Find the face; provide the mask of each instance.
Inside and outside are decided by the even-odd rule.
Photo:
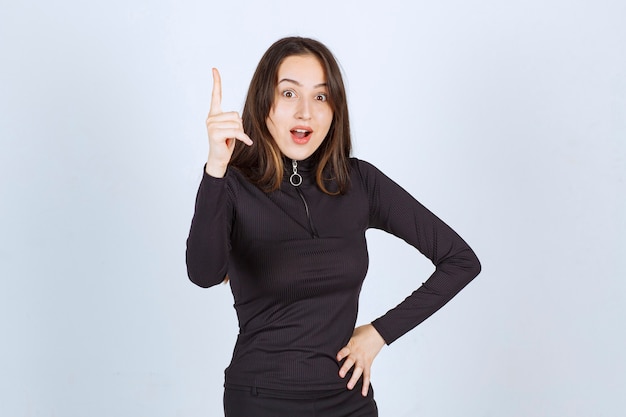
[[[278,70],[278,81],[275,92],[274,103],[266,120],[268,129],[282,153],[290,159],[299,160],[305,159],[312,155],[322,143],[328,132],[332,122],[333,114],[328,98],[328,91],[324,70],[317,58],[311,55],[291,56],[284,59]]]

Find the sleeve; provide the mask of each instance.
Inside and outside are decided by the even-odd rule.
[[[368,193],[370,212],[370,227],[384,230],[402,239],[414,247],[433,262],[436,271],[416,290],[397,306],[372,323],[388,345],[415,327],[433,314],[450,300],[480,272],[481,266],[474,252],[458,234],[398,185],[373,166],[360,160],[360,170]]]
[[[201,181],[196,198],[195,209],[191,224],[189,235],[186,244],[186,260],[188,276],[192,282],[201,287],[207,288],[222,282],[226,276],[228,268],[228,260],[230,249],[230,235],[232,220],[233,199],[228,180],[229,172],[222,178],[212,177],[205,172]]]

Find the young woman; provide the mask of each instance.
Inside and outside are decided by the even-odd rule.
[[[452,298],[480,272],[480,264],[471,248],[450,228],[405,191],[369,163],[350,157],[351,143],[346,95],[339,67],[331,52],[321,43],[308,38],[292,37],[276,41],[262,57],[251,82],[242,116],[221,110],[221,80],[215,68],[211,108],[206,122],[209,140],[209,155],[199,190],[187,245],[187,263],[190,280],[204,288],[230,279],[240,330],[230,366],[225,371],[224,409],[227,417],[323,416],[327,417],[378,416],[370,384],[370,366],[380,350],[422,322]],[[365,236],[368,228],[379,228],[400,237],[430,259],[436,267],[434,273],[403,302],[369,324],[355,328],[360,290],[369,264]]]

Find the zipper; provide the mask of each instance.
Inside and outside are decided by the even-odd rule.
[[[293,173],[290,178],[290,182],[295,188],[303,203],[308,221],[312,238],[317,238],[319,237],[315,228],[312,221],[308,204],[304,195],[302,191],[299,187],[302,182],[302,178],[297,171],[297,161],[292,160]]]
[[[312,237],[313,238],[317,238],[319,237],[311,219],[309,208],[306,200],[303,193],[302,192],[299,187],[296,187],[296,189],[304,205],[304,206],[309,224]]]

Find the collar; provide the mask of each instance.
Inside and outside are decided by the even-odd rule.
[[[316,162],[313,156],[303,160],[294,160],[284,157],[283,156],[284,172],[284,181],[293,185],[299,181],[298,176],[301,178],[301,185],[305,185],[314,184],[315,182],[316,166],[317,168]]]

